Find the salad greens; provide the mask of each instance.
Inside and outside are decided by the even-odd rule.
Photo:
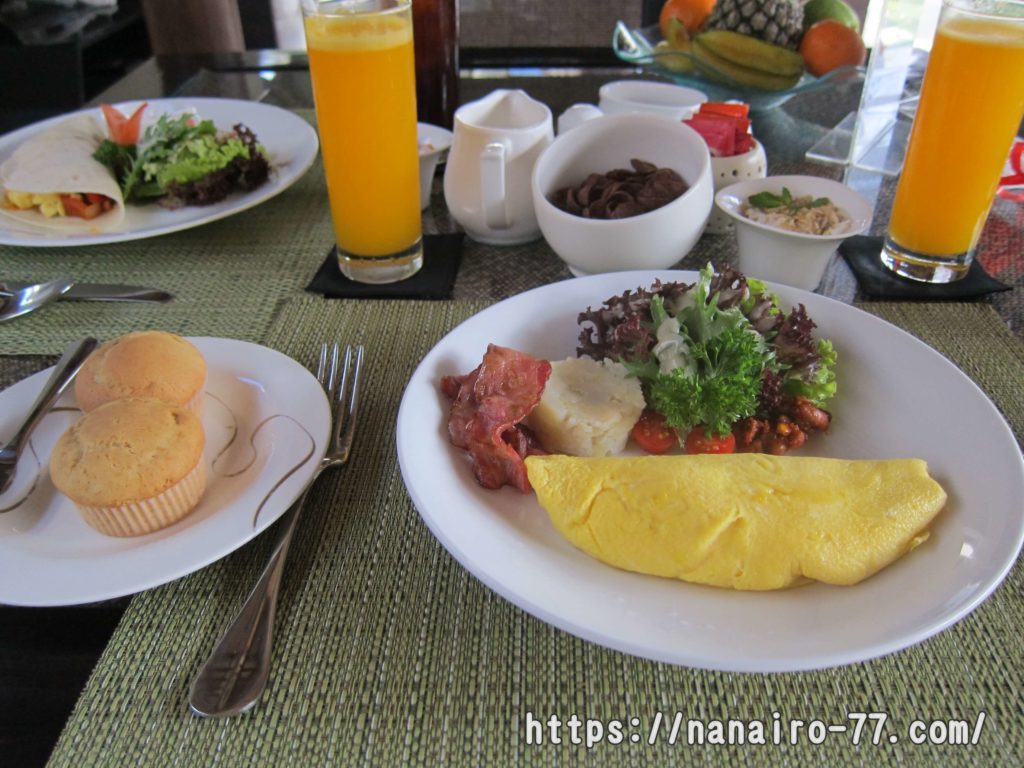
[[[719,309],[717,296],[708,298],[709,280],[701,279],[694,288],[694,300],[682,308],[675,317],[669,315],[660,296],[653,297],[651,304],[652,321],[657,342],[648,361],[641,366],[630,366],[640,379],[649,385],[649,400],[652,407],[663,415],[670,426],[683,431],[702,423],[716,436],[729,432],[733,424],[752,413],[761,389],[762,371],[774,360],[764,338],[749,330],[750,324],[738,308]]]
[[[801,370],[790,369],[791,375],[783,380],[782,390],[785,394],[795,396],[804,396],[817,406],[822,407],[836,394],[837,386],[834,368],[837,360],[837,354],[831,342],[825,338],[818,341],[817,350],[820,359],[817,365],[805,367]]]
[[[235,126],[235,133],[220,133],[211,120],[198,120],[186,113],[177,115],[162,114],[157,121],[149,126],[135,144],[122,144],[110,139],[105,140],[94,153],[95,159],[109,168],[117,179],[126,202],[145,203],[157,198],[169,198],[172,204],[205,204],[218,201],[234,189],[251,189],[265,181],[269,174],[269,166],[264,149],[256,143],[255,136],[243,126]]]
[[[215,132],[202,132],[194,137],[180,141],[163,163],[151,161],[143,165],[144,175],[155,180],[158,186],[166,190],[171,183],[190,183],[226,166],[234,159],[248,155],[248,148],[239,138],[231,137],[218,142]]]
[[[657,282],[650,290],[640,289],[609,299],[601,309],[580,313],[579,323],[590,323],[581,333],[578,354],[621,361],[642,383],[648,405],[663,416],[668,424],[683,434],[701,425],[711,434],[724,435],[746,417],[775,419],[787,398],[804,397],[820,409],[836,392],[836,352],[830,341],[812,337],[814,325],[801,304],[786,314],[764,284],[727,267],[717,274],[707,265],[694,285]]]

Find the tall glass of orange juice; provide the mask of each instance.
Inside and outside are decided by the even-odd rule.
[[[419,171],[413,30],[410,0],[303,0],[303,18],[324,169],[340,268],[344,275],[359,282],[386,283],[408,278],[422,267],[422,236],[419,197]]]
[[[966,276],[1013,140],[1024,115],[1024,0],[945,0],[929,58],[881,259],[886,266],[900,275],[923,282],[944,283]]]

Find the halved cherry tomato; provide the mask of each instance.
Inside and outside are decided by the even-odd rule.
[[[704,427],[698,426],[691,430],[685,440],[685,447],[688,454],[726,454],[735,452],[735,436],[730,432],[723,436],[707,435]]]
[[[114,107],[108,104],[102,104],[101,108],[107,123],[110,140],[119,145],[130,146],[138,143],[142,114],[148,103],[143,103],[133,112],[131,116],[127,117]]]
[[[666,424],[663,415],[651,410],[645,410],[633,428],[631,434],[634,441],[646,452],[654,454],[662,454],[679,444],[679,437],[677,431]]]

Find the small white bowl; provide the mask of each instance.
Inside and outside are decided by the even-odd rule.
[[[700,135],[686,125],[651,114],[631,113],[602,116],[588,121],[557,138],[539,155],[532,174],[532,195],[538,223],[547,242],[575,275],[642,269],[662,269],[672,266],[686,255],[700,237],[712,205],[713,189],[708,148]],[[690,187],[681,196],[658,209],[633,217],[613,220],[588,219],[561,210],[548,200],[557,189],[581,183],[590,173],[603,173],[618,168],[629,168],[634,157],[677,172]]]
[[[599,90],[599,108],[605,114],[614,114],[630,112],[642,112],[657,114],[677,120],[692,116],[703,102],[707,102],[707,96],[702,91],[674,84],[653,81],[633,80],[622,80],[603,84]]]
[[[452,132],[442,127],[424,123],[417,123],[419,154],[420,194],[421,210],[426,209],[430,202],[432,182],[438,163],[446,154],[451,145],[453,136]]]
[[[849,187],[836,181],[818,177],[795,176],[773,176],[736,183],[722,189],[715,196],[715,205],[732,218],[736,228],[738,251],[738,269],[746,275],[769,281],[777,282],[812,291],[818,286],[833,253],[842,241],[867,229],[872,216],[872,207],[864,197]],[[752,195],[766,190],[780,195],[784,187],[789,189],[794,198],[806,195],[828,198],[849,216],[850,222],[843,232],[826,235],[803,234],[774,227],[748,219],[740,213],[740,206]]]

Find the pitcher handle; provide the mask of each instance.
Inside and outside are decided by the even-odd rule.
[[[507,148],[503,143],[494,142],[486,145],[481,153],[481,195],[482,209],[486,226],[492,229],[507,229],[510,225],[506,202],[506,179],[505,175]]]

